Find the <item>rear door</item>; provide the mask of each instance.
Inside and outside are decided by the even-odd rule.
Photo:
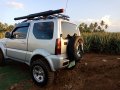
[[[75,34],[77,34],[77,36],[80,36],[80,33],[78,29],[77,31],[77,25],[74,24],[66,21],[61,21],[61,27],[62,37],[61,41],[62,39],[62,43],[61,47],[62,45],[61,50],[62,48],[61,52],[64,54],[66,54],[67,47],[68,41],[68,37],[67,39],[68,35],[73,36]]]

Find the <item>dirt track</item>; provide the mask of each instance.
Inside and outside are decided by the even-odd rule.
[[[33,81],[29,80],[24,82],[19,83],[16,88],[16,89],[13,90],[23,90],[24,84],[28,83],[32,85],[31,86],[29,90],[62,90],[120,90],[120,56],[115,55],[111,55],[91,54],[86,54],[80,63],[79,62],[75,68],[76,69],[70,70],[61,70],[56,72],[55,75],[55,80],[53,84],[51,87],[43,88],[38,87],[31,82]]]

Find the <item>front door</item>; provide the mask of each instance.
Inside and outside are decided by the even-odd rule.
[[[11,36],[10,40],[9,38],[6,44],[7,48],[7,56],[12,58],[19,59],[24,61],[25,59],[26,54],[27,50],[27,38],[28,34],[27,36],[28,31],[28,27],[30,26],[27,25],[23,25],[25,26],[20,26],[15,28],[15,31],[14,29],[11,35]]]

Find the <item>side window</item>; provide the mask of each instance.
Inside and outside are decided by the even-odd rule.
[[[12,36],[12,38],[17,39],[26,39],[27,34],[28,30],[28,27],[26,26],[22,27],[19,27],[14,30],[16,31],[13,31]]]
[[[35,38],[40,39],[52,39],[53,38],[54,24],[53,22],[38,22],[40,23],[35,23],[33,29],[33,33],[35,37]]]

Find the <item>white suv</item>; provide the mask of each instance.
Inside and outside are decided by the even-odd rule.
[[[67,67],[71,68],[75,66],[75,64],[71,66],[70,67],[71,63],[79,61],[82,57],[83,49],[83,42],[80,36],[80,33],[78,29],[77,30],[77,26],[69,21],[69,17],[62,14],[58,14],[63,12],[63,9],[58,9],[60,10],[49,11],[33,14],[27,16],[15,18],[15,20],[25,19],[27,19],[22,22],[16,25],[13,31],[11,32],[7,32],[6,31],[5,38],[0,40],[0,65],[2,65],[4,64],[6,60],[10,60],[11,59],[15,60],[28,64],[30,67],[32,78],[35,83],[40,86],[43,86],[48,85],[53,81],[54,77],[54,71],[58,70],[58,69]]]

